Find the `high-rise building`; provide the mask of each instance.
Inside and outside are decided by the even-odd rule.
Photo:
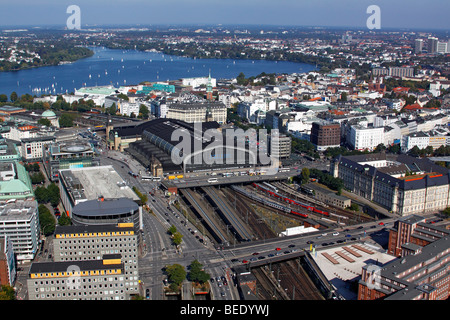
[[[97,260],[101,260],[105,255],[120,254],[123,265],[125,280],[126,284],[125,291],[128,295],[138,294],[138,237],[133,223],[120,223],[116,224],[93,225],[75,226],[57,226],[55,232],[55,237],[53,241],[54,258],[55,262],[64,261]]]
[[[438,42],[437,45],[437,53],[444,54],[448,52],[448,43],[446,42]]]
[[[0,237],[7,236],[11,243],[17,260],[32,260],[37,252],[39,237],[39,226],[38,205],[36,200],[17,200],[13,202],[10,201],[0,207]]]
[[[429,37],[428,40],[428,53],[436,53],[437,51],[438,38],[434,37]]]
[[[33,263],[30,268],[27,281],[28,293],[29,300],[128,300],[127,290],[128,284],[124,272],[124,264],[121,260],[121,254],[109,254],[103,256],[101,260],[85,260],[53,262],[47,262]]]
[[[313,122],[311,129],[310,142],[313,143],[318,151],[323,151],[328,148],[335,147],[340,147],[340,124],[331,122]]]
[[[423,39],[416,39],[415,42],[415,54],[418,54],[422,53],[423,47],[423,41],[424,43]]]

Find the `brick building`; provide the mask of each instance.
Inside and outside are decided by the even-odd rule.
[[[331,122],[313,122],[311,129],[310,142],[313,143],[318,151],[323,151],[328,148],[335,147],[340,147],[340,124]]]
[[[450,294],[450,275],[448,266],[450,261],[450,231],[426,222],[423,218],[416,216],[410,216],[396,222],[390,232],[388,252],[400,257],[384,266],[369,264],[363,267],[358,293],[358,300],[374,300],[378,299],[391,300],[447,300]]]

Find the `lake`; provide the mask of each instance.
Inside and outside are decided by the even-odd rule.
[[[211,77],[218,79],[231,79],[237,77],[241,71],[246,77],[255,76],[263,72],[268,73],[304,73],[315,70],[315,66],[308,64],[279,61],[215,59],[197,59],[175,56],[171,56],[156,52],[146,52],[130,50],[111,49],[96,47],[91,49],[95,52],[93,56],[68,64],[30,69],[12,72],[0,72],[0,93],[10,95],[14,90],[19,96],[26,93],[34,95],[69,93],[84,86],[92,86],[113,85],[117,87],[124,85],[135,85],[144,81],[163,81],[194,77],[206,77],[211,71]]]

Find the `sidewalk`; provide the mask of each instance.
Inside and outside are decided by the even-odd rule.
[[[342,195],[347,197],[358,202],[362,203],[367,206],[384,215],[390,217],[394,217],[396,216],[392,213],[391,213],[386,209],[372,202],[371,201],[360,196],[358,196],[353,193],[349,192],[345,190],[342,190]]]

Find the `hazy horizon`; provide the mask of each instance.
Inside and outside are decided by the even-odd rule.
[[[450,26],[448,15],[450,11],[450,0],[411,0],[406,2],[399,0],[340,0],[277,0],[250,0],[242,1],[230,0],[226,2],[214,0],[146,0],[117,0],[111,5],[111,1],[101,0],[90,1],[86,0],[67,1],[63,0],[17,0],[12,3],[1,3],[0,27],[28,26],[33,27],[59,26],[63,29],[70,14],[65,12],[70,5],[77,5],[81,11],[81,27],[110,26],[191,25],[236,25],[310,27],[347,28],[366,28],[366,22],[371,14],[366,12],[369,5],[378,5],[381,11],[381,29],[448,30]]]

